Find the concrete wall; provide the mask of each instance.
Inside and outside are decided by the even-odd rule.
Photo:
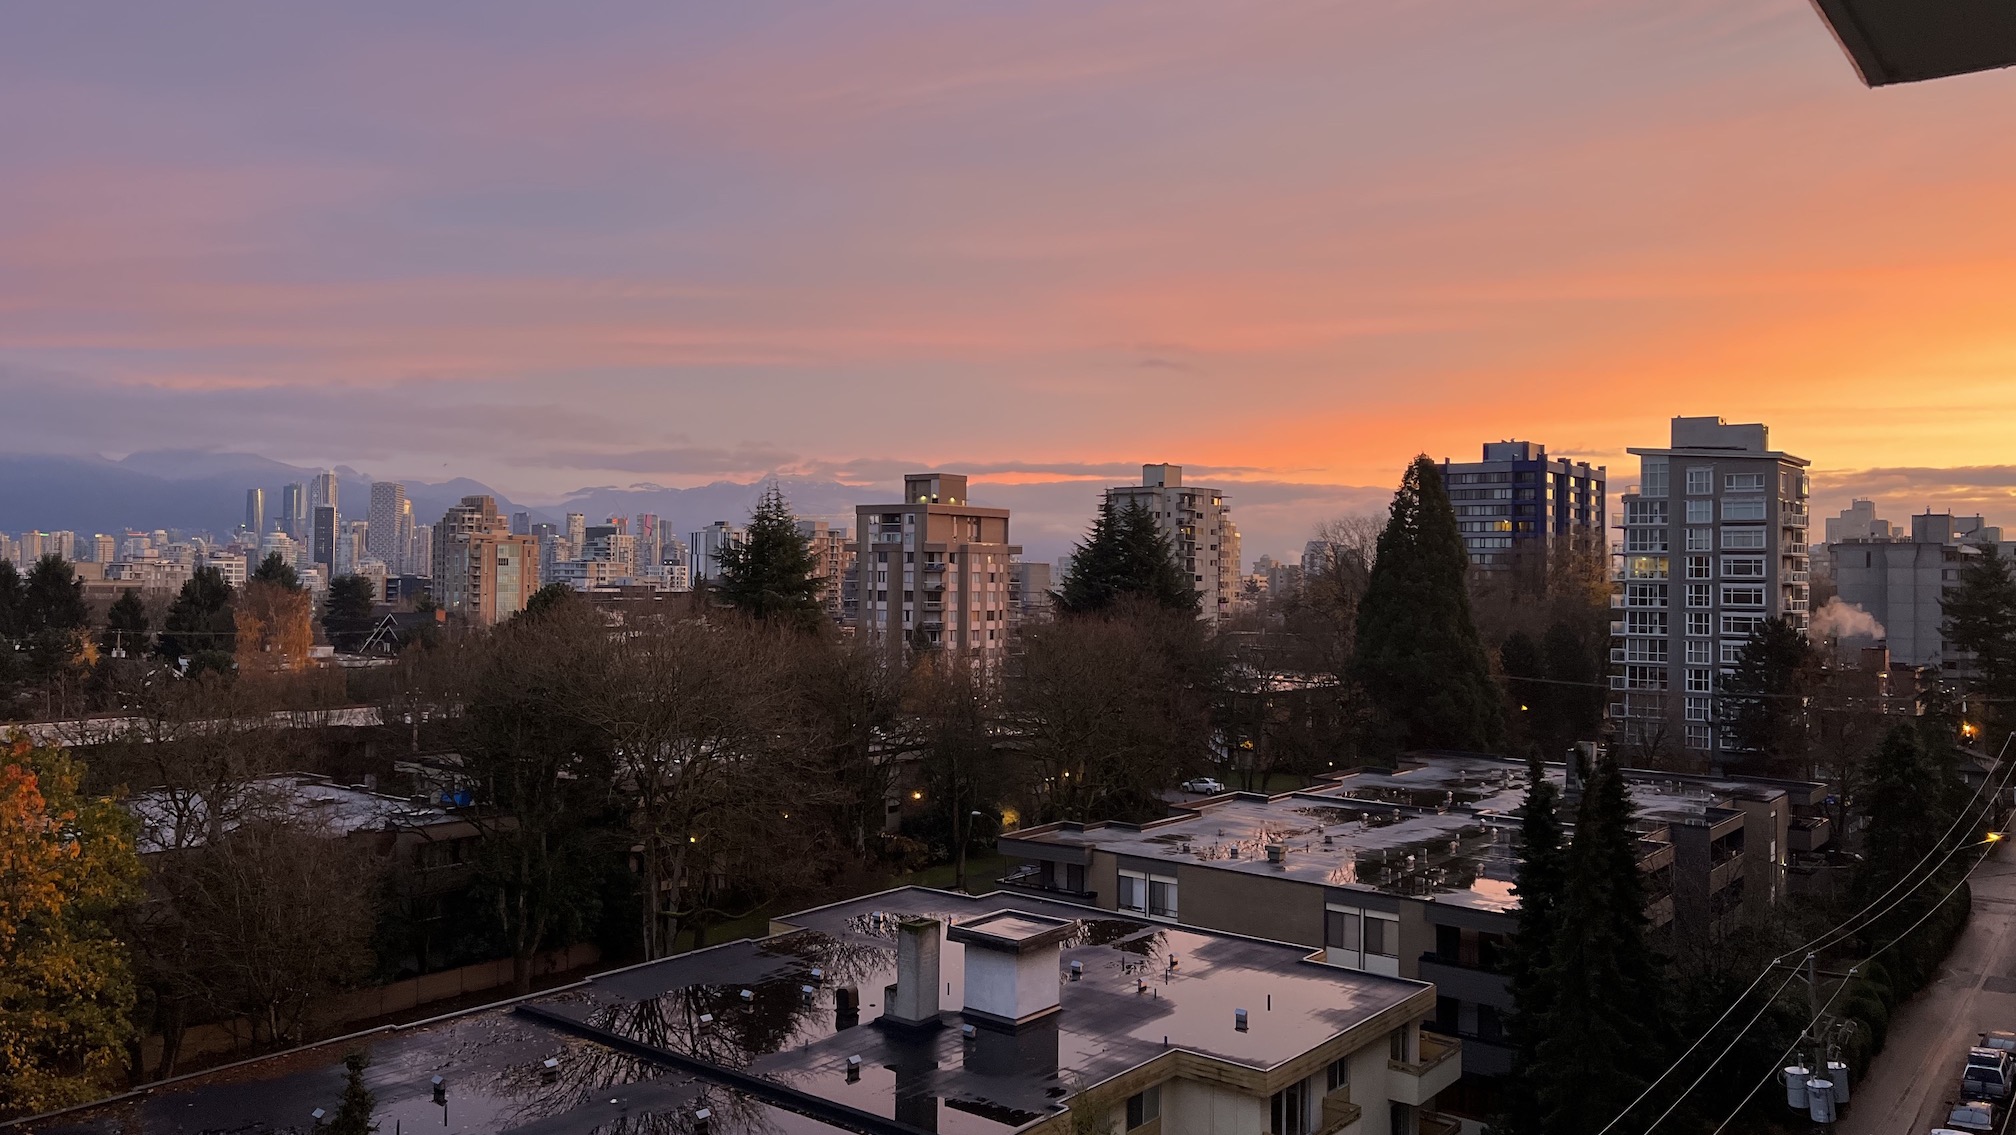
[[[1223,870],[1203,865],[1177,867],[1179,907],[1183,923],[1241,934],[1318,947],[1323,943],[1324,889],[1316,884]]]
[[[1260,1133],[1267,1131],[1270,1121],[1268,1100],[1219,1086],[1192,1080],[1181,1079],[1164,1083],[1162,1091],[1162,1135],[1218,1135],[1225,1132]]]

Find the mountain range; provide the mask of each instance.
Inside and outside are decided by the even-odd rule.
[[[321,470],[242,453],[154,449],[115,460],[93,456],[0,454],[0,531],[71,530],[83,535],[164,528],[224,535],[243,522],[246,489],[265,488],[267,525],[279,516],[282,486],[307,481]],[[654,513],[679,538],[716,520],[745,522],[765,483],[722,481],[682,489],[643,484],[581,488],[545,506],[525,506],[477,480],[458,478],[440,482],[404,481],[417,523],[432,523],[465,495],[490,494],[504,513],[526,511],[536,521],[562,522],[568,512],[581,512],[593,523],[609,516]],[[1244,481],[1225,484],[1245,538],[1244,560],[1264,552],[1297,554],[1315,524],[1341,515],[1384,511],[1391,489],[1273,481]],[[1012,509],[1014,538],[1030,560],[1049,560],[1070,550],[1097,509],[1103,482],[1081,478],[1035,481],[976,481],[974,503]],[[855,505],[896,497],[895,486],[785,477],[777,480],[797,515],[852,527]],[[339,504],[346,518],[366,518],[371,477],[348,466],[338,466]]]

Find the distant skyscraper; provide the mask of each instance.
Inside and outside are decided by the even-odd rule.
[[[724,520],[715,522],[704,529],[690,533],[690,578],[695,580],[719,578],[721,569],[719,554],[728,547],[741,545],[747,541],[747,531]]]
[[[406,554],[412,540],[412,508],[402,482],[377,481],[371,487],[367,548],[370,554],[385,564],[389,573],[395,575],[407,573]]]
[[[310,508],[325,506],[333,508],[339,507],[337,478],[334,472],[326,471],[316,475],[310,482],[308,503]]]
[[[108,564],[114,562],[118,557],[118,543],[115,537],[105,534],[96,534],[93,539],[94,560],[102,564]]]
[[[656,566],[662,563],[662,528],[657,514],[641,513],[635,517],[631,531],[634,537],[639,568]]]
[[[526,535],[531,534],[531,524],[529,513],[525,511],[519,511],[512,514],[510,523],[511,533],[515,535]]]
[[[256,536],[263,531],[265,515],[265,494],[263,488],[252,488],[247,490],[246,499],[244,527]]]
[[[403,574],[430,578],[433,573],[433,539],[434,525],[415,525],[413,538],[410,544],[407,569]]]
[[[325,581],[334,578],[339,520],[336,508],[331,505],[318,505],[313,508],[310,545],[312,562],[323,569]]]
[[[305,540],[308,523],[307,488],[305,484],[297,482],[284,486],[282,493],[282,530],[296,541]]]
[[[565,515],[566,539],[573,555],[578,555],[585,543],[586,535],[585,515],[580,513],[569,513]]]

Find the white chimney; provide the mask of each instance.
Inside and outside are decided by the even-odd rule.
[[[952,926],[946,936],[964,947],[965,1014],[996,1025],[1019,1026],[1060,1010],[1061,944],[1079,930],[1078,921],[1005,910]]]
[[[940,923],[934,919],[918,917],[903,920],[897,927],[897,983],[885,991],[885,1010],[882,1018],[904,1025],[919,1026],[937,1023],[940,1004]]]

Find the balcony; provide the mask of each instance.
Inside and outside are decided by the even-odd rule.
[[[1612,647],[1609,652],[1609,661],[1612,663],[1622,663],[1626,661],[1626,650],[1622,647]]]
[[[998,886],[1020,891],[1053,896],[1062,896],[1087,904],[1096,904],[1097,896],[1095,892],[1075,889],[1057,881],[1055,875],[1046,881],[1039,867],[1028,863],[1006,876],[996,880]]]
[[[924,573],[943,573],[948,566],[942,562],[927,562],[919,566]]]
[[[1341,1088],[1322,1099],[1322,1115],[1316,1135],[1339,1135],[1362,1118],[1362,1108],[1350,1101],[1348,1088]]]
[[[1629,689],[1626,676],[1619,674],[1614,674],[1609,676],[1609,688],[1614,691],[1620,691]]]
[[[1809,526],[1809,515],[1802,511],[1786,509],[1780,512],[1780,522],[1782,527],[1803,529]]]
[[[1789,850],[1795,852],[1811,852],[1823,849],[1831,843],[1831,819],[1823,816],[1795,816],[1791,817],[1787,845]]]
[[[1420,1106],[1430,1101],[1460,1078],[1462,1067],[1460,1040],[1423,1031],[1418,1036],[1419,1058],[1416,1062],[1389,1060],[1388,1097],[1395,1102]]]

